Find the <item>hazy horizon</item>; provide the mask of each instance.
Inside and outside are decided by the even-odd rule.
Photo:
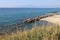
[[[60,8],[60,0],[0,0],[0,8]]]

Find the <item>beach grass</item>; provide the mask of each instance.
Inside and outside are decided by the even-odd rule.
[[[31,29],[29,31],[29,29],[22,31],[23,30],[18,31],[15,33],[11,32],[13,33],[10,35],[6,34],[4,35],[0,35],[0,40],[60,40],[60,26],[54,25],[52,26],[43,26],[41,27],[35,26]]]

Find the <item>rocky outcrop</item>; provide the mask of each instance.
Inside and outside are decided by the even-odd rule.
[[[39,20],[47,17],[57,15],[54,13],[52,14],[51,14],[40,16],[32,18],[25,19],[23,22],[24,23],[29,23],[39,21]]]

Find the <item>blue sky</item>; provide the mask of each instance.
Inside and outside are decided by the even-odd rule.
[[[60,0],[0,0],[0,9],[1,7],[4,8],[60,8]]]

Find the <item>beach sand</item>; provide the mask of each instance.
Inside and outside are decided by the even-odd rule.
[[[58,24],[60,27],[60,15],[53,15],[55,16],[51,16],[46,18],[40,19],[46,21],[47,21],[51,23]]]

